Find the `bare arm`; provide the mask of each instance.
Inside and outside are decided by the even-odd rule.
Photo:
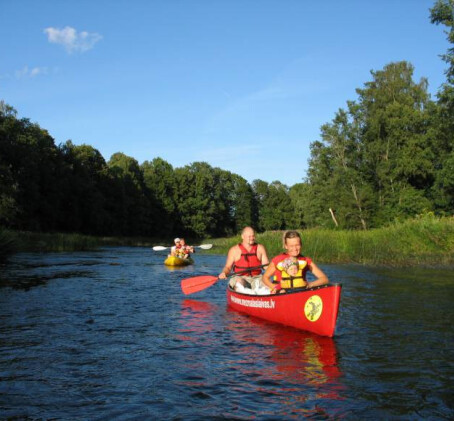
[[[270,277],[273,276],[276,268],[273,262],[271,262],[267,268],[265,272],[262,277],[262,282],[271,290],[271,294],[276,292],[275,287],[275,285],[271,282]]]
[[[311,282],[308,282],[307,287],[308,288],[314,287],[322,285],[329,283],[328,277],[326,275],[314,262],[312,262],[310,268],[310,269],[312,273],[317,279]]]
[[[239,253],[237,252],[238,246],[233,246],[229,251],[227,257],[225,265],[218,277],[220,278],[218,279],[225,279],[227,276],[231,271],[234,263],[237,259],[237,255]]]
[[[265,247],[263,245],[259,244],[257,248],[257,256],[259,260],[260,260],[262,265],[267,265],[269,262]]]

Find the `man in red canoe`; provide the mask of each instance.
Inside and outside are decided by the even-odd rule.
[[[254,294],[260,293],[261,289],[265,288],[261,280],[262,266],[269,263],[266,251],[264,246],[255,242],[255,231],[250,227],[245,227],[241,234],[242,242],[236,245],[231,247],[228,253],[225,265],[222,271],[219,275],[219,279],[225,279],[232,271],[240,274],[231,278],[230,284],[236,291]]]

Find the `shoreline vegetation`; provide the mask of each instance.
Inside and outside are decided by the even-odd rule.
[[[385,227],[361,231],[357,230],[338,230],[319,228],[300,230],[303,243],[303,253],[319,263],[332,264],[356,264],[386,266],[448,266],[454,264],[454,217],[435,217],[430,213],[414,219],[394,223]],[[90,250],[108,246],[132,246],[151,247],[158,244],[167,245],[171,240],[144,238],[118,237],[96,237],[79,234],[39,233],[0,230],[0,261],[6,261],[9,256],[19,252],[56,252]],[[268,231],[257,234],[257,241],[265,245],[270,258],[282,251],[282,231]],[[215,246],[205,253],[226,255],[229,248],[240,241],[239,235],[234,237],[206,239],[202,243],[211,243]]]
[[[302,253],[314,259],[317,263],[334,264],[358,264],[376,266],[449,266],[454,265],[454,217],[437,218],[429,214],[418,218],[394,223],[385,227],[367,230],[338,230],[318,228],[299,230],[303,242]],[[257,242],[264,244],[267,249],[269,258],[283,252],[282,239],[283,231],[271,231],[256,235]],[[209,251],[215,254],[220,248],[226,252],[231,245],[240,242],[239,235],[234,241],[230,238],[211,240],[215,247]]]

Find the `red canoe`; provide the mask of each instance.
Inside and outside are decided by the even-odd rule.
[[[318,287],[288,292],[283,294],[265,295],[249,295],[236,292],[228,286],[227,291],[227,301],[229,306],[238,311],[244,313],[270,321],[297,328],[324,336],[333,337],[336,325],[339,304],[341,292],[341,284],[329,284]]]

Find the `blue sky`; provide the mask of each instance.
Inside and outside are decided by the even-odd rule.
[[[122,152],[141,163],[159,156],[177,168],[200,160],[240,175],[248,180],[281,181],[289,186],[302,181],[306,174],[310,142],[320,139],[320,126],[332,120],[336,111],[357,98],[355,90],[371,79],[370,70],[380,70],[389,62],[407,60],[415,66],[414,80],[427,77],[432,98],[445,80],[446,65],[439,56],[449,48],[443,28],[430,23],[429,12],[435,1],[417,0],[150,0],[73,0],[0,0],[0,98],[17,110],[20,118],[25,117],[47,129],[58,145],[70,139],[76,144],[89,144],[98,150],[107,161],[114,152]]]

